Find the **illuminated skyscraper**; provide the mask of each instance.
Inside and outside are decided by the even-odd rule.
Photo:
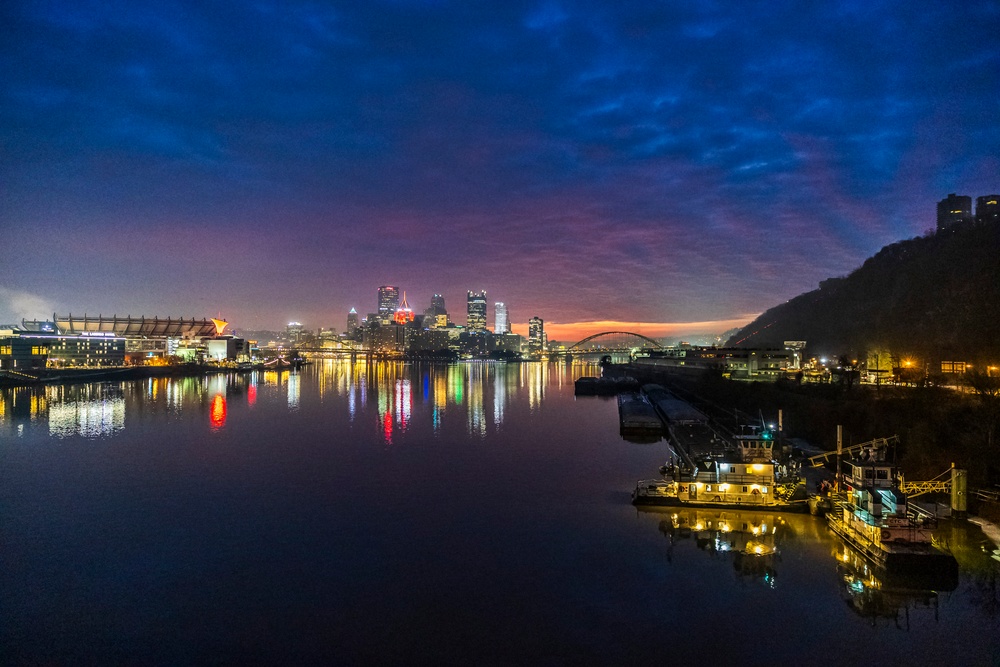
[[[303,326],[300,322],[289,322],[286,328],[286,335],[290,343],[294,345],[299,343],[303,336],[304,331]]]
[[[976,214],[975,218],[978,223],[1000,223],[1000,194],[989,195],[977,197],[976,202]]]
[[[404,291],[402,301],[393,316],[393,321],[397,324],[406,324],[414,321],[415,317],[407,302]]]
[[[497,334],[504,334],[510,332],[507,306],[502,302],[495,302],[495,321],[494,332]]]
[[[937,204],[937,232],[945,229],[955,224],[971,220],[972,218],[972,206],[971,197],[967,196],[961,196],[951,193]]]
[[[484,289],[483,291],[477,292],[467,291],[467,329],[472,332],[484,332],[487,328],[487,308],[486,293]]]
[[[399,306],[399,289],[395,286],[384,285],[378,288],[378,315],[380,320],[387,322],[391,320]]]
[[[540,318],[536,316],[529,320],[529,325],[528,348],[530,353],[541,353],[544,348],[545,337],[544,330],[544,321]]]
[[[355,308],[351,308],[348,314],[347,319],[347,332],[349,335],[354,333],[354,332],[358,327],[358,314]]]

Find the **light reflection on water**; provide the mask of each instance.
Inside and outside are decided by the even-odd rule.
[[[463,419],[467,435],[482,439],[490,428],[497,430],[503,426],[510,402],[525,397],[531,413],[539,410],[551,381],[560,389],[580,375],[601,373],[596,365],[580,361],[569,366],[534,363],[473,362],[454,364],[412,364],[404,362],[373,362],[346,360],[322,360],[302,371],[258,371],[242,374],[218,374],[201,377],[162,377],[133,382],[107,382],[62,386],[28,387],[0,391],[0,426],[23,436],[25,432],[45,425],[53,437],[106,437],[127,429],[127,416],[134,410],[157,412],[160,407],[175,415],[205,407],[208,425],[212,431],[223,429],[233,417],[233,400],[254,408],[262,389],[281,393],[290,412],[301,408],[304,375],[308,377],[320,400],[335,402],[345,408],[352,422],[368,408],[368,401],[374,397],[378,422],[386,443],[409,428],[413,419],[426,419],[435,432],[442,428],[451,416]],[[550,375],[550,365],[559,370]]]

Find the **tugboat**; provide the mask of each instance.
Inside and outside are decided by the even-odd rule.
[[[775,461],[773,452],[774,434],[767,429],[751,436],[737,437],[735,449],[730,449],[722,456],[681,456],[681,462],[675,465],[671,463],[660,468],[662,479],[639,481],[632,494],[632,503],[636,505],[663,505],[749,509],[753,508],[783,511],[808,511],[805,499],[797,500],[778,491],[787,489],[787,471]]]
[[[925,568],[946,569],[957,574],[957,563],[952,555],[943,552],[934,547],[932,534],[936,526],[936,519],[929,517],[917,517],[911,512],[906,496],[900,488],[899,470],[895,464],[885,460],[886,447],[865,450],[859,458],[843,462],[843,480],[847,499],[826,515],[830,528],[872,563],[884,568],[918,570]]]

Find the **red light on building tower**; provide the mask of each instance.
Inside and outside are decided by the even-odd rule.
[[[405,290],[401,302],[394,314],[393,321],[398,324],[405,324],[414,320],[414,315],[411,308],[407,305]]]

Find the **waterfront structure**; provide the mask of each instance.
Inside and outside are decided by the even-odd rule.
[[[775,380],[786,376],[790,371],[795,369],[801,351],[794,349],[693,347],[671,348],[653,353],[649,356],[634,359],[631,363],[637,366],[682,374],[699,374],[708,369],[716,370],[734,379]]]
[[[378,318],[385,323],[391,321],[395,312],[399,306],[399,290],[397,286],[383,285],[378,288],[378,303],[377,310]]]
[[[487,329],[487,302],[485,290],[477,292],[467,291],[467,330],[470,332],[485,332]]]
[[[394,355],[401,354],[406,351],[406,326],[399,324],[392,323],[388,324],[377,324],[365,330],[363,344],[366,349],[378,354],[390,354]]]
[[[937,203],[937,231],[941,231],[956,224],[972,220],[972,204],[971,197],[967,196],[962,196],[952,193]]]
[[[539,354],[544,351],[545,344],[544,321],[540,318],[536,316],[529,319],[528,351],[532,354]]]
[[[494,333],[499,334],[505,334],[510,332],[510,330],[507,306],[502,302],[495,302],[495,320]]]
[[[27,371],[35,369],[45,368],[47,363],[48,349],[44,344],[40,345],[38,341],[14,335],[14,330],[4,330],[8,335],[0,337],[0,370]]]
[[[978,197],[977,196],[975,218],[976,222],[981,224],[988,223],[1000,224],[1000,194],[992,194]]]
[[[352,307],[348,314],[347,319],[347,326],[346,330],[348,335],[352,335],[357,329],[359,325],[359,321],[358,314],[355,308]]]
[[[18,330],[10,332],[12,336],[36,340],[47,348],[46,365],[50,367],[92,367],[119,366],[127,362],[133,364],[162,363],[163,357],[176,356],[192,359],[208,358],[208,340],[227,340],[227,358],[231,360],[249,360],[250,348],[243,339],[222,334],[229,325],[226,321],[218,319],[161,318],[105,316],[59,316],[54,314],[51,321],[23,320]],[[217,342],[214,347],[217,355],[220,347]]]

